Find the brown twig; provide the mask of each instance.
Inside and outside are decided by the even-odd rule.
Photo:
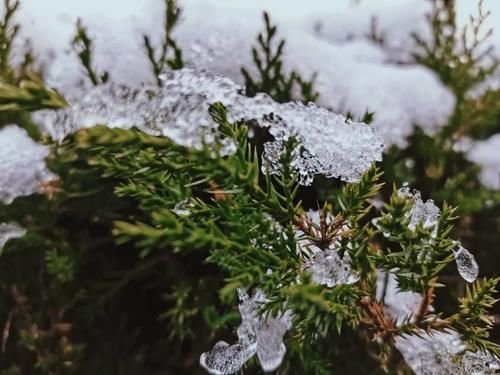
[[[10,334],[10,329],[12,321],[13,313],[14,312],[10,311],[7,318],[6,322],[4,326],[2,337],[1,350],[2,353],[5,353],[6,349],[7,342]]]

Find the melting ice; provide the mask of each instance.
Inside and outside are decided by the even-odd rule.
[[[281,141],[295,135],[302,144],[304,150],[298,154],[293,166],[302,184],[311,184],[313,175],[322,174],[328,177],[337,177],[349,182],[358,180],[366,169],[375,161],[381,160],[383,143],[372,127],[365,124],[352,122],[341,116],[311,104],[306,105],[296,102],[280,104],[264,93],[251,98],[244,96],[242,88],[228,79],[204,72],[183,69],[162,74],[164,87],[160,89],[154,87],[133,89],[111,83],[95,87],[79,101],[68,108],[58,111],[40,111],[35,117],[54,138],[61,139],[71,132],[98,124],[104,124],[110,127],[128,128],[136,127],[152,135],[165,136],[184,146],[199,148],[204,142],[211,143],[216,140],[216,125],[208,112],[209,105],[219,101],[228,108],[230,121],[247,120],[256,120],[260,127],[269,127],[278,144],[267,147],[267,165],[276,164]],[[279,173],[279,166],[269,168],[269,173]],[[234,151],[234,144],[226,152]]]
[[[359,279],[359,274],[351,269],[351,258],[347,252],[345,252],[343,257],[340,257],[337,250],[333,249],[327,249],[327,250],[316,252],[306,264],[304,268],[307,271],[311,273],[312,281],[318,284],[326,286],[330,288],[340,284],[351,284],[357,282]]]
[[[437,226],[440,213],[440,209],[435,205],[433,200],[430,199],[425,202],[423,202],[419,191],[415,190],[411,191],[406,183],[398,190],[398,195],[413,199],[413,205],[408,214],[410,221],[407,228],[414,231],[419,223],[425,228],[434,228],[432,235],[433,239],[437,234]]]
[[[248,359],[256,353],[263,370],[267,372],[276,370],[281,364],[286,353],[286,349],[283,343],[283,336],[291,325],[291,318],[290,313],[286,312],[279,317],[261,316],[259,310],[261,304],[266,302],[266,297],[261,291],[257,291],[252,298],[246,292],[239,290],[240,302],[239,309],[243,321],[237,331],[239,340],[237,344],[230,345],[222,341],[217,343],[211,351],[202,354],[200,358],[201,365],[211,374],[232,374],[238,371]]]
[[[9,125],[0,129],[0,200],[7,204],[11,203],[16,197],[30,195],[40,190],[40,185],[53,179],[56,177],[46,168],[45,159],[49,154],[49,147],[38,144],[31,139],[25,130],[15,125]]]

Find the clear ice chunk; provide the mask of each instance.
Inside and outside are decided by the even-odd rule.
[[[312,281],[318,284],[326,286],[330,288],[340,284],[352,284],[359,281],[359,274],[351,269],[351,257],[346,251],[343,257],[340,257],[337,250],[333,249],[327,249],[327,250],[316,252],[304,266],[304,270],[311,273]]]
[[[421,224],[425,228],[433,228],[431,235],[434,239],[437,236],[438,222],[440,214],[440,209],[435,205],[433,200],[429,199],[425,203],[421,198],[420,192],[416,190],[410,191],[407,182],[397,191],[399,195],[413,200],[413,205],[407,215],[410,219],[408,226],[409,229],[413,231],[416,229],[417,225]]]
[[[261,304],[267,301],[265,295],[258,289],[251,299],[245,292],[240,290],[239,294],[241,302],[239,308],[242,319],[242,325],[247,324],[253,327],[256,339],[257,349],[257,353],[262,369],[267,372],[276,370],[281,364],[286,353],[286,348],[283,342],[283,337],[286,332],[291,326],[291,316],[289,312],[284,312],[280,317],[274,317],[269,315],[263,316],[258,312]]]
[[[244,90],[229,79],[204,72],[182,69],[162,74],[164,88],[148,87],[133,89],[111,83],[95,87],[79,101],[65,109],[57,111],[39,111],[34,118],[55,138],[60,140],[74,131],[99,124],[122,128],[136,127],[152,135],[169,137],[178,144],[189,147],[200,148],[204,142],[210,144],[217,140],[216,124],[208,113],[209,104],[220,102],[228,108],[229,121],[254,120],[260,127],[268,127],[277,144],[267,146],[266,162],[271,173],[279,173],[280,141],[295,136],[301,143],[303,150],[297,153],[293,167],[302,185],[311,184],[314,175],[322,174],[328,177],[336,177],[348,182],[357,181],[373,162],[381,160],[383,145],[382,139],[373,128],[365,124],[352,122],[344,117],[312,104],[305,105],[298,102],[278,103],[266,94],[258,94],[251,98],[244,95]],[[235,145],[231,144],[223,148],[222,154],[234,153]]]
[[[5,244],[11,239],[15,238],[19,238],[25,235],[26,233],[26,229],[18,226],[14,224],[2,223],[0,225],[0,255],[2,254]]]
[[[30,138],[25,130],[16,125],[9,125],[0,129],[0,200],[4,203],[9,204],[17,197],[30,195],[34,193],[39,192],[43,183],[55,179],[55,176],[46,168],[45,159],[49,154],[49,147],[38,144]]]
[[[194,208],[194,204],[189,200],[182,200],[176,204],[172,210],[176,215],[181,216],[189,216],[191,212],[191,209]]]
[[[479,273],[479,267],[476,261],[474,256],[458,242],[453,250],[454,256],[457,266],[458,271],[461,277],[466,281],[470,283],[474,282],[477,278]]]
[[[230,345],[223,341],[218,341],[211,351],[202,354],[200,358],[200,365],[207,370],[210,374],[217,375],[228,375],[233,374],[240,370],[243,365],[255,354],[255,347],[239,344]]]

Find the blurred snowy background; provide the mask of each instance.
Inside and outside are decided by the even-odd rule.
[[[432,134],[447,121],[454,108],[455,98],[432,71],[415,62],[413,54],[418,49],[413,34],[417,34],[424,39],[433,37],[426,16],[432,9],[431,1],[420,0],[340,0],[336,1],[316,0],[306,2],[281,0],[266,1],[186,0],[181,2],[182,20],[175,30],[175,37],[183,52],[187,67],[207,70],[230,78],[237,83],[245,83],[239,68],[243,66],[252,70],[253,65],[251,50],[258,32],[262,30],[262,11],[266,9],[279,29],[279,36],[287,41],[284,60],[288,71],[295,70],[305,78],[315,77],[315,89],[320,93],[318,104],[339,113],[351,112],[355,117],[361,117],[367,110],[375,113],[374,125],[388,145],[403,146],[417,124],[428,134]],[[21,36],[15,49],[21,59],[23,48],[31,48],[48,84],[60,90],[70,101],[79,97],[89,85],[85,72],[71,46],[77,19],[81,18],[93,40],[95,65],[109,73],[112,81],[134,85],[155,83],[155,78],[144,54],[143,35],[148,35],[156,46],[160,41],[164,13],[162,1],[110,0],[106,1],[24,0],[17,19],[21,26]],[[484,166],[482,182],[493,189],[500,189],[500,135],[478,143],[466,141],[459,144],[468,154],[469,159]],[[457,26],[462,29],[470,22],[469,15],[477,15],[479,1],[457,0]],[[483,3],[484,10],[492,12],[482,27],[483,32],[500,24],[500,1],[488,0]],[[483,49],[500,57],[500,32],[494,32]],[[500,78],[491,77],[480,90],[500,87]],[[374,42],[374,36],[383,39],[383,43]],[[479,95],[477,90],[469,95]]]

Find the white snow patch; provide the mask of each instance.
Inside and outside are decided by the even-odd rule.
[[[56,177],[46,168],[45,159],[49,154],[49,147],[38,144],[31,139],[25,130],[16,125],[9,125],[0,129],[0,200],[7,204],[11,203],[17,197],[30,195],[40,191],[40,185],[53,179]]]

